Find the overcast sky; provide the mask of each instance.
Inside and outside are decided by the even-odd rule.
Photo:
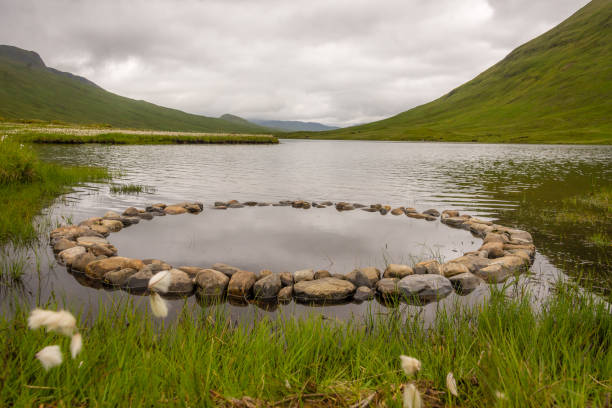
[[[248,118],[315,121],[342,126],[382,119],[441,96],[501,59],[515,47],[553,27],[586,4],[586,0],[298,0],[218,0],[171,0],[0,0],[0,42],[38,52],[49,66],[84,76],[110,91],[126,96],[209,116],[232,113]]]

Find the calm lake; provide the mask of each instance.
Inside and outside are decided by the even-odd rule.
[[[141,208],[156,202],[202,201],[206,207],[201,214],[157,217],[112,234],[109,238],[122,256],[163,259],[175,266],[188,265],[207,267],[218,261],[250,270],[293,271],[312,267],[346,274],[356,267],[375,266],[383,270],[386,263],[409,263],[434,257],[449,260],[480,246],[481,241],[462,230],[454,230],[440,223],[359,211],[338,213],[333,207],[305,210],[282,207],[252,207],[224,210],[210,209],[214,202],[234,199],[273,202],[298,199],[414,207],[419,211],[453,209],[533,232],[538,253],[528,283],[546,293],[552,280],[575,275],[577,264],[598,263],[584,245],[568,240],[555,242],[538,235],[538,226],[512,216],[525,198],[540,195],[543,202],[612,183],[612,146],[563,146],[345,141],[306,141],[284,140],[278,145],[181,145],[143,146],[63,145],[37,146],[42,158],[69,164],[106,166],[116,173],[115,183],[148,185],[153,191],[138,195],[112,194],[107,184],[92,184],[78,187],[47,210],[54,221],[78,221],[113,210],[120,212],[131,205]],[[95,311],[98,305],[135,297],[122,291],[98,287],[69,274],[64,267],[56,264],[50,248],[43,246],[27,256],[32,267],[19,289],[3,289],[0,307],[6,308],[18,297],[33,304],[55,298],[84,311]],[[315,308],[292,303],[281,309],[224,304],[233,318],[255,318],[266,315],[320,313],[342,319],[368,311],[385,312],[388,307],[372,302]],[[426,316],[434,316],[439,305],[474,304],[486,297],[489,289],[485,284],[466,296],[453,294],[439,302],[421,306],[401,306]],[[186,303],[198,311],[200,307],[193,296]],[[181,307],[184,301],[173,301],[171,315]],[[147,307],[146,297],[136,299],[137,307]],[[612,272],[603,267],[602,277]]]

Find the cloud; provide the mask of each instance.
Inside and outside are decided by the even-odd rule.
[[[272,119],[320,121],[328,124],[347,125],[381,119],[434,99],[473,77],[503,57],[517,46],[549,29],[586,4],[587,0],[466,0],[462,1],[388,0],[377,2],[366,0],[233,1],[183,0],[179,1],[141,0],[73,1],[0,0],[0,36],[6,43],[39,52],[48,65],[86,77],[112,92],[195,113],[216,116],[229,112],[245,117]]]

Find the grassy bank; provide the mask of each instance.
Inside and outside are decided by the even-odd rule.
[[[5,139],[0,142],[0,245],[9,242],[16,244],[22,244],[38,238],[38,230],[40,226],[33,222],[36,216],[40,214],[42,209],[51,204],[54,199],[61,194],[67,192],[70,186],[83,182],[106,180],[110,177],[105,169],[86,167],[67,167],[41,161],[30,147]]]
[[[108,144],[129,144],[133,145],[148,144],[275,144],[279,142],[275,136],[259,134],[234,134],[146,131],[122,129],[111,129],[104,127],[47,126],[25,125],[19,125],[6,123],[0,127],[0,134],[4,128],[4,133],[12,140],[23,143],[81,144],[89,143]]]
[[[610,402],[612,370],[612,318],[604,306],[578,294],[574,288],[561,287],[538,314],[533,312],[526,298],[511,300],[501,292],[494,293],[490,301],[473,310],[442,313],[427,331],[418,319],[402,321],[399,315],[375,316],[370,321],[341,323],[314,317],[302,320],[262,320],[250,325],[235,324],[221,313],[182,311],[177,322],[159,327],[150,322],[150,317],[125,304],[100,311],[94,323],[83,329],[84,350],[74,361],[66,354],[64,364],[46,373],[33,355],[46,345],[60,344],[66,351],[69,339],[27,329],[27,310],[20,310],[12,319],[0,318],[0,330],[6,340],[0,343],[0,357],[5,364],[0,376],[0,405],[7,406],[332,406],[350,406],[374,394],[374,406],[401,407],[401,384],[408,382],[400,367],[398,356],[403,353],[420,359],[423,367],[416,380],[427,406],[602,407]],[[459,397],[453,397],[446,391],[445,378],[449,371],[453,372],[458,384]],[[247,400],[248,396],[254,405],[240,404],[233,399]],[[496,392],[504,393],[505,398],[497,398]]]

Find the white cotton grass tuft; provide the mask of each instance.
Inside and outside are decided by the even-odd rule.
[[[171,275],[170,271],[161,271],[152,276],[149,281],[148,285],[148,289],[160,293],[166,293],[168,290],[171,283]]]
[[[48,346],[39,351],[35,356],[41,363],[45,370],[61,365],[63,360],[61,351],[59,345],[51,345],[53,346]]]
[[[446,385],[450,393],[456,397],[458,397],[458,393],[456,381],[454,377],[452,372],[449,372],[446,377]]]
[[[420,371],[421,367],[421,363],[418,359],[411,357],[403,355],[400,355],[401,364],[402,368],[406,374],[407,376],[411,376]]]
[[[163,318],[167,316],[168,312],[168,308],[165,300],[157,293],[153,292],[150,296],[150,304],[152,312],[156,317]]]
[[[45,310],[37,308],[30,313],[28,320],[28,327],[34,330],[44,326],[47,331],[52,331],[60,333],[67,336],[71,336],[76,330],[76,319],[70,312],[63,310],[57,311]]]
[[[83,343],[82,342],[82,337],[80,333],[75,333],[72,337],[71,339],[70,348],[72,359],[75,359],[76,357],[80,352],[82,348]]]
[[[506,400],[507,398],[506,394],[502,392],[497,390],[496,392],[495,390],[495,397],[500,400]]]
[[[410,383],[404,387],[403,400],[403,408],[422,408],[422,402],[420,394],[418,390],[414,384]]]

